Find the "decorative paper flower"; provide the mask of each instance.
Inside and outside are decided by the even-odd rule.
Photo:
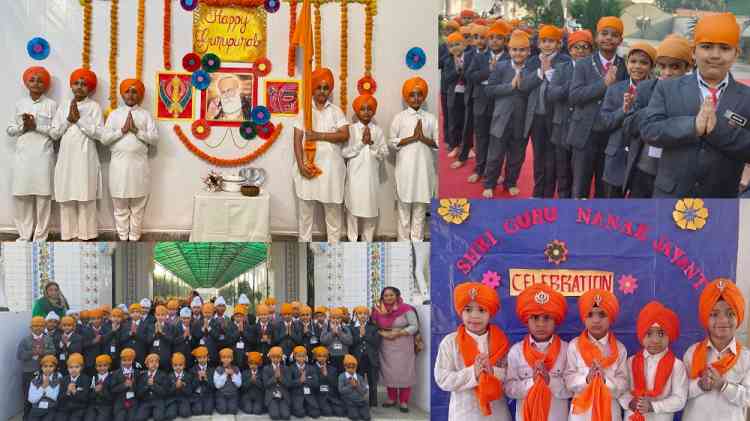
[[[368,94],[372,95],[376,92],[377,88],[377,84],[375,80],[370,76],[363,76],[357,83],[357,88],[360,95]]]
[[[274,13],[278,11],[280,7],[280,0],[265,0],[264,6],[265,10],[269,13]]]
[[[191,126],[192,135],[201,140],[205,140],[209,136],[211,131],[210,127],[205,119],[198,119],[193,122]]]
[[[198,5],[198,0],[180,0],[181,7],[186,11],[193,11]]]
[[[618,279],[619,290],[624,294],[633,294],[638,287],[638,283],[636,278],[632,275],[628,274],[629,275],[623,275]]]
[[[222,184],[223,180],[223,176],[220,173],[213,170],[210,170],[208,174],[201,178],[205,186],[205,190],[211,192],[216,192],[221,191]]]
[[[207,89],[210,84],[211,80],[210,74],[202,70],[197,70],[199,71],[194,72],[192,76],[192,83],[197,89],[202,90]]]
[[[672,215],[674,221],[680,229],[696,231],[703,229],[707,221],[709,214],[708,208],[704,207],[704,201],[701,199],[685,198],[677,201]]]
[[[257,125],[256,124],[255,129],[259,137],[265,140],[269,139],[272,135],[274,132],[275,128],[273,124],[274,123],[268,122],[266,123],[261,125]]]
[[[27,46],[27,51],[30,57],[35,60],[42,60],[46,59],[49,55],[50,51],[50,46],[47,40],[41,37],[35,37],[28,41]]]
[[[419,47],[413,47],[407,52],[406,57],[406,63],[409,68],[413,70],[419,70],[425,65],[426,61],[426,55],[423,49]]]
[[[483,274],[482,283],[483,284],[490,287],[494,289],[500,286],[501,282],[501,276],[496,272],[492,271],[488,271]]]
[[[548,262],[558,265],[566,261],[568,256],[568,250],[565,242],[558,240],[554,240],[546,246],[544,253],[548,260]]]
[[[257,125],[262,125],[268,123],[270,120],[271,116],[270,112],[267,107],[258,105],[252,109],[252,121]]]
[[[212,53],[207,53],[202,57],[201,61],[203,70],[210,73],[214,72],[218,70],[221,64],[221,60],[216,54]]]
[[[254,70],[257,74],[257,75],[262,77],[267,75],[271,72],[272,68],[271,61],[264,57],[257,60],[254,64]]]
[[[182,65],[185,70],[189,72],[194,72],[200,69],[201,65],[201,58],[198,54],[194,53],[187,53],[182,60]]]
[[[455,224],[461,224],[470,216],[470,202],[466,199],[440,199],[440,206],[438,209],[438,214],[443,218],[445,222]]]
[[[242,137],[247,140],[253,140],[256,136],[256,132],[255,127],[251,121],[245,121],[240,125],[239,132]]]

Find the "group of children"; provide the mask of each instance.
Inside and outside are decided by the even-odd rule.
[[[341,236],[342,221],[341,204],[345,204],[347,236],[350,241],[373,241],[379,210],[378,192],[381,182],[381,163],[391,149],[396,152],[395,178],[398,219],[397,236],[399,241],[423,241],[427,208],[436,191],[436,169],[435,160],[438,138],[437,117],[421,108],[428,94],[428,85],[421,77],[414,77],[405,81],[402,88],[402,96],[407,108],[395,116],[391,124],[387,141],[383,130],[373,121],[378,103],[374,96],[367,93],[358,97],[351,103],[357,119],[352,125],[347,121],[344,112],[329,100],[334,87],[334,76],[328,68],[319,68],[312,73],[313,104],[312,113],[312,128],[307,131],[301,119],[295,127],[295,164],[293,172],[294,186],[298,201],[299,240],[305,242],[311,241],[315,206],[320,203],[324,211],[328,242],[338,242]]]
[[[26,403],[25,420],[118,421],[169,421],[194,415],[227,414],[267,414],[274,420],[295,417],[345,416],[353,420],[370,420],[370,406],[377,406],[378,361],[370,361],[372,355],[378,355],[381,338],[370,317],[369,309],[364,306],[354,307],[352,319],[344,308],[310,307],[296,302],[282,304],[277,314],[275,300],[271,297],[255,307],[254,314],[248,314],[249,299],[242,295],[230,318],[226,312],[226,301],[220,296],[212,304],[195,297],[188,306],[175,299],[155,306],[147,299],[127,307],[104,307],[59,318],[55,313],[31,319],[31,333],[18,345],[18,359],[22,361]]]
[[[434,370],[436,384],[450,393],[449,420],[478,421],[490,416],[495,420],[512,420],[505,397],[516,400],[516,420],[635,421],[671,421],[682,410],[682,420],[695,421],[713,419],[725,421],[742,421],[750,404],[750,354],[734,335],[745,317],[745,298],[732,280],[718,278],[705,287],[700,296],[698,308],[699,320],[708,333],[706,338],[688,348],[682,359],[676,357],[670,347],[679,338],[680,322],[676,313],[657,301],[649,302],[639,313],[635,329],[643,349],[628,357],[626,349],[610,329],[619,314],[619,303],[614,294],[605,290],[590,290],[578,299],[578,311],[586,330],[566,344],[554,331],[565,318],[567,307],[565,296],[543,283],[527,287],[516,299],[516,315],[529,329],[522,341],[511,346],[502,330],[491,321],[499,309],[500,301],[495,290],[480,283],[460,283],[454,290],[454,308],[462,322],[457,331],[446,336],[440,344]]]
[[[750,89],[734,80],[730,71],[740,53],[740,28],[733,13],[706,15],[697,20],[693,42],[675,33],[666,38],[655,48],[644,42],[633,42],[625,58],[616,54],[623,41],[623,23],[618,17],[601,17],[594,36],[586,29],[568,33],[552,25],[541,25],[533,42],[530,28],[518,29],[503,20],[474,20],[476,14],[464,13],[445,25],[450,32],[440,50],[441,92],[445,122],[446,144],[455,169],[463,166],[473,153],[477,162],[468,183],[484,182],[483,197],[492,198],[498,182],[513,196],[519,195],[518,180],[525,157],[529,136],[533,146],[533,197],[586,198],[593,192],[594,197],[738,197],[743,169],[750,160]]]

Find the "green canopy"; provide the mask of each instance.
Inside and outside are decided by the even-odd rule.
[[[154,257],[155,261],[194,288],[220,288],[242,274],[267,260],[267,243],[201,243],[179,242],[163,242],[155,244]]]

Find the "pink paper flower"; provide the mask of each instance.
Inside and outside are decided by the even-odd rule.
[[[618,281],[619,289],[622,293],[627,294],[633,294],[638,287],[638,282],[636,278],[632,275],[628,274],[629,275],[622,275]]]
[[[490,287],[494,289],[500,286],[501,282],[501,276],[496,272],[492,271],[488,271],[483,274],[482,283],[483,284]]]

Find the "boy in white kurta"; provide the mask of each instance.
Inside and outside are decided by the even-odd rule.
[[[623,394],[618,401],[626,411],[624,419],[636,421],[673,421],[675,413],[683,409],[687,398],[688,388],[687,376],[683,362],[674,355],[669,347],[670,343],[674,343],[679,338],[679,318],[675,313],[657,301],[652,301],[642,308],[639,314],[636,326],[638,338],[644,349],[629,358],[627,362],[630,389]]]
[[[529,333],[522,341],[513,345],[508,353],[508,367],[505,388],[507,396],[517,400],[515,416],[516,421],[533,421],[537,420],[564,421],[568,419],[570,393],[566,388],[563,377],[566,365],[566,355],[568,344],[555,334],[555,328],[564,320],[567,310],[567,304],[564,296],[546,284],[535,284],[521,291],[516,302],[516,313],[518,318],[528,325]],[[546,395],[550,398],[548,407],[540,403]]]
[[[495,290],[481,283],[468,282],[457,285],[454,290],[454,307],[462,322],[456,331],[445,336],[440,344],[434,367],[435,383],[443,390],[451,393],[448,418],[449,421],[483,421],[489,419],[496,421],[510,421],[511,417],[507,403],[502,393],[502,383],[506,377],[507,364],[508,340],[504,333],[498,326],[489,323],[500,308],[500,300]]]
[[[347,145],[343,151],[344,158],[348,160],[344,202],[346,207],[347,221],[347,230],[349,241],[358,241],[360,231],[364,242],[372,242],[379,212],[378,207],[378,191],[380,183],[380,164],[388,152],[382,129],[371,121],[377,110],[377,101],[373,96],[365,94],[356,98],[353,103],[353,108],[357,116],[358,121],[350,126],[350,136]],[[358,226],[361,221],[361,231]]]
[[[313,217],[316,204],[320,203],[324,209],[328,242],[335,243],[340,239],[342,222],[341,206],[343,202],[346,167],[342,154],[343,144],[348,140],[349,134],[348,123],[342,110],[330,102],[329,98],[334,86],[333,74],[328,68],[319,68],[312,73],[312,129],[306,129],[302,119],[296,123],[294,133],[295,166],[292,171],[295,190],[298,199],[299,242],[312,242]]]
[[[565,383],[568,390],[574,394],[571,404],[570,421],[590,421],[607,415],[591,413],[601,407],[610,407],[611,421],[621,421],[622,413],[617,398],[628,389],[627,367],[626,369],[627,349],[608,329],[615,320],[619,312],[619,304],[614,294],[606,290],[593,289],[580,296],[578,303],[580,316],[586,328],[581,334],[569,343],[566,359]]]
[[[158,131],[152,115],[140,106],[145,90],[143,83],[135,79],[126,79],[121,82],[120,89],[125,105],[114,110],[107,119],[101,138],[102,143],[110,147],[112,156],[109,171],[109,187],[113,202],[116,231],[121,241],[138,241],[141,235],[143,218],[148,198],[150,183],[150,168],[148,160],[149,146],[158,143]]]
[[[699,301],[698,318],[708,333],[707,338],[689,347],[683,359],[689,377],[688,398],[682,417],[683,421],[703,421],[707,420],[736,421],[745,421],[747,409],[750,405],[750,351],[736,339],[736,329],[743,322],[746,306],[745,299],[735,283],[728,279],[720,278],[710,283],[701,294]]]
[[[54,175],[54,192],[55,200],[60,203],[61,225],[61,238],[65,241],[74,239],[89,240],[98,237],[96,200],[101,197],[102,189],[101,171],[96,142],[102,126],[102,113],[99,104],[88,97],[96,89],[97,81],[96,75],[88,69],[77,69],[70,75],[70,83],[74,96],[67,106],[60,106],[55,116],[50,135],[55,139],[60,139],[60,147]]]
[[[391,125],[389,143],[396,151],[395,177],[398,214],[398,241],[423,241],[425,221],[427,209],[436,191],[436,173],[435,156],[438,145],[438,124],[435,116],[421,108],[428,93],[428,84],[417,76],[405,81],[402,88],[402,95],[408,107],[396,115]]]
[[[52,173],[54,166],[55,155],[53,142],[49,135],[52,121],[57,109],[57,102],[45,96],[50,84],[50,75],[44,67],[35,66],[27,69],[23,75],[23,81],[30,94],[17,102],[13,119],[6,128],[8,136],[17,138],[12,171],[12,193],[14,201],[14,219],[21,241],[44,241],[48,238],[52,193]],[[36,229],[33,228],[36,215]]]

